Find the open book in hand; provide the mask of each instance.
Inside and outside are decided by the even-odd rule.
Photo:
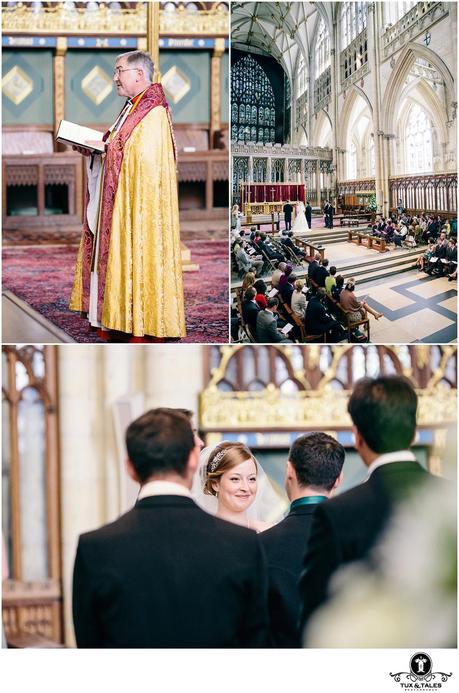
[[[105,133],[64,120],[61,120],[59,126],[56,136],[56,141],[83,147],[95,153],[102,153],[105,149],[105,145],[102,141],[103,135]],[[96,142],[100,142],[100,146],[96,146]],[[91,144],[87,144],[87,141],[91,141]]]

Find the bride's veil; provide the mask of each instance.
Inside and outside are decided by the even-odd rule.
[[[247,515],[252,519],[267,523],[271,525],[279,521],[287,508],[287,505],[283,498],[275,491],[267,475],[260,464],[252,454],[257,466],[257,492],[255,500],[248,510]],[[207,464],[210,456],[221,443],[229,441],[220,441],[217,445],[205,447],[201,452],[200,457],[200,464],[194,476],[191,490],[193,498],[200,507],[211,514],[216,514],[218,501],[216,497],[204,494],[203,489],[206,480],[207,468]]]

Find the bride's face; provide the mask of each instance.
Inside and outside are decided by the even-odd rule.
[[[250,459],[243,462],[224,473],[216,483],[215,488],[218,493],[218,498],[219,504],[234,512],[243,512],[248,509],[255,499],[257,488],[257,483],[256,466],[254,461]]]

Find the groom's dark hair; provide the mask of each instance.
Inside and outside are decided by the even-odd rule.
[[[313,489],[330,491],[333,487],[342,470],[345,456],[345,451],[343,447],[336,439],[322,432],[314,432],[300,436],[292,445],[288,458],[295,471],[298,483],[301,487],[312,487]]]
[[[130,424],[126,432],[126,445],[129,458],[142,484],[153,475],[174,472],[180,475],[184,476],[190,454],[194,447],[194,437],[189,418],[186,414],[166,408],[157,408],[147,412]]]
[[[390,375],[373,378],[363,378],[356,382],[351,396],[348,403],[348,411],[354,424],[370,449],[377,454],[381,454],[408,449],[412,444],[416,430],[417,395],[412,384],[406,377],[398,375]]]

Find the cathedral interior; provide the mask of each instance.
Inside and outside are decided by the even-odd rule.
[[[450,342],[456,340],[456,285],[443,276],[430,277],[419,273],[416,263],[425,246],[420,228],[415,233],[415,243],[390,244],[372,232],[371,226],[402,208],[415,227],[422,215],[440,217],[442,225],[452,223],[451,237],[457,238],[456,109],[457,3],[387,2],[292,2],[272,3],[234,2],[231,13],[231,124],[232,202],[240,207],[240,228],[248,233],[253,227],[267,235],[272,249],[294,264],[295,278],[304,279],[308,269],[298,258],[298,249],[310,256],[318,253],[346,279],[355,277],[357,298],[364,298],[371,307],[385,316],[372,324],[368,342]],[[283,229],[283,206],[289,199],[295,207],[297,202],[309,202],[312,208],[312,227],[305,234],[295,234],[296,256],[281,246],[277,237]],[[231,285],[234,310],[240,312],[242,271],[233,252]],[[270,290],[274,254],[264,255],[263,279]],[[328,199],[334,208],[334,225],[324,229],[323,206]]]
[[[369,345],[215,346],[187,345],[187,359],[180,358],[180,345],[139,346],[135,349],[116,344],[97,349],[90,345],[58,346],[20,345],[3,347],[3,414],[2,521],[10,573],[3,590],[3,620],[8,643],[14,647],[74,647],[71,614],[71,576],[78,535],[116,518],[134,504],[139,488],[126,476],[123,434],[128,423],[148,409],[161,406],[188,408],[194,412],[198,431],[207,446],[225,440],[247,443],[263,467],[280,497],[286,500],[283,478],[289,447],[302,432],[321,430],[335,437],[347,450],[342,492],[364,481],[365,468],[356,453],[346,404],[354,382],[364,376],[403,374],[411,380],[419,397],[417,434],[413,449],[419,462],[432,473],[454,480],[456,460],[456,397],[457,393],[456,346],[403,345],[390,347]]]
[[[130,50],[152,50],[157,63],[156,81],[160,78],[171,110],[178,155],[178,184],[183,265],[191,293],[214,264],[218,277],[216,289],[222,315],[220,332],[210,336],[215,341],[227,341],[227,238],[229,163],[228,113],[229,109],[229,4],[224,2],[176,2],[154,3],[131,2],[3,2],[2,7],[3,209],[2,220],[5,261],[3,305],[5,341],[69,342],[90,340],[62,318],[64,277],[49,276],[49,267],[59,265],[71,273],[82,228],[86,181],[83,158],[69,146],[56,141],[55,135],[61,119],[69,120],[103,132],[113,123],[122,105],[113,83],[113,66],[117,55]],[[44,300],[39,286],[33,280],[38,274],[53,289]],[[156,7],[159,14],[150,21],[150,9]],[[17,263],[23,268],[19,274],[14,271]]]

